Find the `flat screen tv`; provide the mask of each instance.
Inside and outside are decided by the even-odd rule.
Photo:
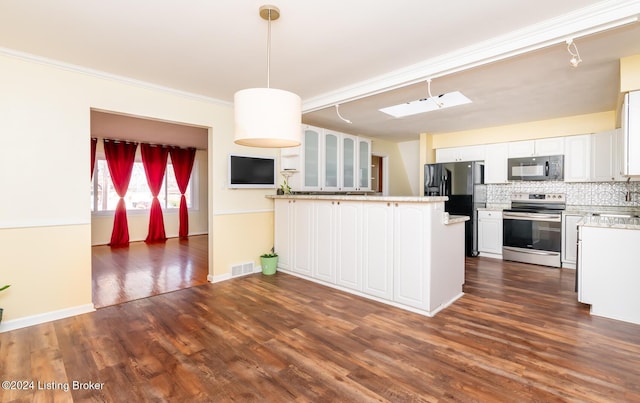
[[[258,156],[251,156],[230,154],[228,162],[229,181],[228,188],[276,188],[276,163],[274,157]]]

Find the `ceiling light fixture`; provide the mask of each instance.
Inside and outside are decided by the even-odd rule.
[[[259,16],[268,21],[267,44],[267,88],[253,88],[241,90],[235,93],[234,100],[235,144],[254,147],[275,148],[292,147],[300,145],[301,131],[301,98],[296,94],[283,90],[270,88],[271,21],[278,20],[281,11],[276,7],[271,5],[264,5],[259,8]]]
[[[582,60],[579,54],[578,49],[576,45],[573,41],[572,39],[567,39],[569,40],[566,40],[567,47],[567,51],[569,52],[572,57],[569,62],[570,62],[571,66],[575,68],[582,62]]]
[[[350,120],[345,118],[340,114],[339,109],[339,104],[336,104],[335,106],[337,115],[341,120],[349,124],[352,124],[352,120],[351,122]]]
[[[442,102],[439,101],[434,98],[431,92],[431,78],[429,78],[428,80],[427,78],[428,91],[429,99],[434,102],[439,109],[443,107],[443,106]]]
[[[465,104],[471,103],[472,101],[460,92],[456,91],[442,94],[434,97],[431,92],[431,79],[427,79],[428,89],[428,97],[417,100],[396,105],[379,109],[382,112],[397,118],[443,109]]]

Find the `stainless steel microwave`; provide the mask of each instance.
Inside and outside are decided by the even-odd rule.
[[[564,155],[555,155],[553,156],[544,156],[517,158],[508,158],[508,180],[512,181],[521,180],[525,181],[564,180]]]

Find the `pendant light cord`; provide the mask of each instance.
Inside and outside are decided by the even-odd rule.
[[[270,88],[270,64],[271,42],[271,10],[269,10],[268,12],[268,16],[267,49],[267,88]]]

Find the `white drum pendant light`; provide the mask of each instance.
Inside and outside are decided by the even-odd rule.
[[[267,55],[267,88],[253,88],[241,90],[235,93],[234,98],[235,143],[246,146],[272,148],[292,147],[300,145],[301,131],[301,100],[299,96],[287,91],[270,88],[270,58],[271,36],[271,21],[279,18],[280,14],[278,7],[266,5],[259,8],[260,16],[268,22]]]

